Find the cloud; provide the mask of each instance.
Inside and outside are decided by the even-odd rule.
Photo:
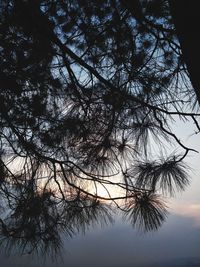
[[[65,250],[63,256],[63,261],[53,262],[50,258],[44,263],[40,257],[40,254],[38,260],[33,258],[31,260],[31,255],[17,256],[11,256],[9,259],[2,256],[0,258],[1,266],[6,267],[27,267],[64,267],[68,266],[73,267],[80,267],[84,266],[91,267],[93,266],[98,267],[153,267],[200,267],[199,249],[200,233],[199,229],[192,227],[193,219],[186,216],[171,215],[161,229],[157,232],[145,234],[139,234],[137,230],[132,228],[129,224],[126,224],[118,220],[115,225],[111,225],[103,228],[99,227],[92,228],[84,235],[78,235],[71,240],[65,240],[64,242]],[[186,257],[183,259],[180,257]]]
[[[173,206],[173,208],[172,212],[178,215],[179,215],[186,217],[191,218],[195,221],[194,222],[193,226],[198,227],[200,227],[200,205],[199,203],[196,203],[192,204],[183,204],[179,205],[179,204]]]

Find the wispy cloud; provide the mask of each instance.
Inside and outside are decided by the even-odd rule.
[[[181,203],[183,204],[174,204],[171,210],[174,213],[178,215],[180,215],[186,217],[193,218],[194,220],[194,225],[192,226],[200,227],[200,203],[185,204]]]

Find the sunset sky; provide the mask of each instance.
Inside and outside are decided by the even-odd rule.
[[[200,196],[199,192],[200,184],[200,154],[192,153],[187,158],[187,163],[191,170],[189,171],[191,184],[184,192],[179,193],[172,199],[167,199],[167,203],[170,213],[165,223],[157,232],[143,233],[138,233],[137,229],[133,229],[127,222],[123,222],[120,218],[116,218],[115,224],[102,227],[95,227],[88,230],[84,235],[80,234],[70,240],[64,240],[64,246],[63,261],[53,262],[49,259],[44,263],[26,255],[22,256],[12,256],[8,258],[1,256],[1,263],[4,267],[17,266],[41,267],[43,266],[56,267],[54,266],[62,267],[66,266],[75,267],[89,266],[102,267],[155,267],[159,266],[166,267],[180,267],[182,263],[189,264],[184,266],[196,267],[199,266],[200,258]],[[193,124],[187,124],[177,123],[174,127],[182,140],[184,140],[187,144],[200,151],[199,135],[189,137],[193,132]]]

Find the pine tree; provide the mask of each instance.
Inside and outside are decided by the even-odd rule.
[[[1,0],[0,5],[0,132],[0,191],[4,210],[8,211],[1,216],[1,239],[5,240],[7,249],[14,244],[26,252],[45,251],[52,253],[52,245],[56,255],[61,244],[60,233],[65,232],[69,237],[81,229],[85,230],[89,224],[102,220],[106,222],[111,221],[110,208],[114,205],[121,210],[133,225],[137,225],[147,230],[156,230],[165,219],[167,212],[159,194],[173,194],[175,190],[183,190],[189,182],[186,168],[183,162],[188,153],[196,151],[181,142],[170,127],[171,122],[177,118],[193,120],[199,133],[200,128],[198,122],[199,115],[194,90],[190,84],[186,67],[172,20],[168,1],[160,0],[125,1],[121,0],[97,1],[88,1],[76,0],[70,1],[24,0],[16,1]],[[178,145],[180,153],[170,153],[164,149],[165,143]],[[111,187],[120,189],[122,193],[116,196],[112,194]],[[106,195],[99,194],[99,187],[105,188]],[[156,155],[150,152],[152,146],[158,151]]]

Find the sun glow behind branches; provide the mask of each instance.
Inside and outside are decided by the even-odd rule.
[[[110,199],[124,197],[125,193],[123,191],[119,186],[115,185],[107,184],[109,185],[103,185],[99,183],[95,186],[93,185],[88,187],[88,192],[92,193],[93,195],[97,195],[97,197],[108,199]]]

